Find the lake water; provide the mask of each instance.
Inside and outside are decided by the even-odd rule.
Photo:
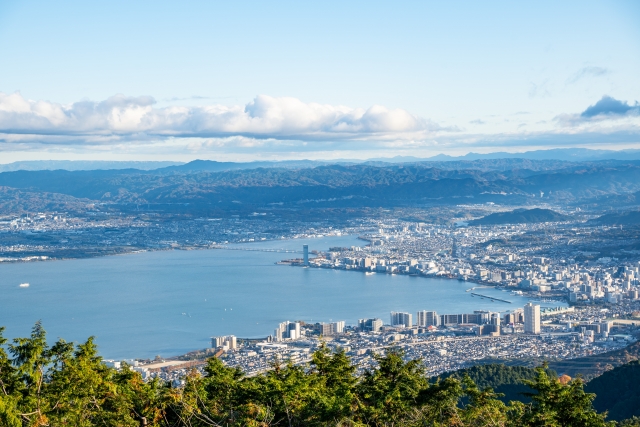
[[[491,288],[478,290],[482,294],[510,300],[510,304],[472,297],[465,290],[475,285],[454,280],[330,270],[274,265],[276,261],[297,256],[292,254],[231,250],[151,252],[77,260],[6,264],[0,264],[0,326],[6,326],[5,337],[27,336],[36,321],[41,319],[51,342],[59,337],[78,342],[93,334],[104,358],[141,358],[159,355],[167,357],[210,346],[209,336],[231,334],[241,337],[263,337],[272,333],[277,323],[287,320],[321,321],[346,320],[347,324],[355,324],[358,318],[379,317],[388,323],[389,311],[436,310],[439,314],[472,312],[478,310],[504,311],[522,307],[528,300]],[[353,236],[259,242],[244,247],[301,250],[303,244],[309,244],[310,249],[325,250],[333,246],[364,245],[354,237]],[[23,282],[31,283],[29,288],[18,287]]]

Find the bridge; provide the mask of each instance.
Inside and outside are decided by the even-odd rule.
[[[234,247],[217,245],[210,247],[213,249],[229,250],[246,251],[264,252],[279,253],[303,254],[303,252],[299,251],[283,249],[259,248]]]

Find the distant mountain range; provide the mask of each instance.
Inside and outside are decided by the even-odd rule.
[[[20,190],[20,198],[28,196],[32,206],[36,206],[35,195],[48,193],[46,204],[51,202],[51,194],[60,194],[109,205],[114,209],[138,211],[143,204],[147,210],[204,215],[225,215],[251,213],[258,209],[295,209],[432,206],[437,204],[484,203],[489,202],[518,205],[549,203],[571,204],[616,195],[628,194],[640,191],[640,162],[598,163],[566,163],[564,168],[554,163],[547,169],[534,170],[526,169],[484,170],[479,168],[453,169],[436,168],[429,163],[373,165],[328,165],[309,168],[262,168],[235,170],[210,170],[220,166],[217,162],[201,161],[147,171],[135,169],[67,171],[61,170],[0,172],[0,186]],[[533,211],[522,218],[499,218],[495,221],[558,221],[560,214]],[[73,204],[71,199],[64,199],[64,203]],[[499,160],[504,167],[507,160]],[[495,162],[490,159],[478,162]]]
[[[7,212],[18,212],[20,206],[29,206],[29,211],[50,210],[55,206],[73,208],[92,205],[120,211],[139,211],[143,205],[145,210],[193,215],[245,215],[259,210],[308,211],[318,208],[337,208],[424,207],[438,205],[481,204],[489,202],[514,206],[553,204],[600,209],[605,212],[610,207],[632,208],[640,203],[640,160],[607,160],[583,162],[568,162],[556,160],[517,159],[487,159],[468,161],[393,163],[378,162],[329,164],[305,160],[300,161],[235,163],[199,160],[184,164],[155,164],[163,167],[146,170],[140,169],[154,164],[119,164],[115,166],[135,166],[123,169],[107,169],[108,163],[94,162],[87,165],[99,168],[92,170],[49,170],[0,172],[0,187],[4,187],[0,207]],[[556,212],[534,212],[483,218],[484,223],[558,221],[563,219]]]
[[[65,170],[69,171],[84,170],[106,170],[127,169],[150,170],[183,164],[179,162],[163,161],[97,161],[81,160],[77,161],[65,160],[38,160],[34,161],[22,161],[5,164],[0,164],[0,172],[5,172],[23,170],[31,171],[44,170]]]
[[[597,150],[581,148],[559,148],[555,149],[527,151],[527,152],[518,153],[498,152],[482,154],[478,153],[471,153],[461,156],[452,156],[441,154],[427,158],[405,157],[396,157],[389,159],[370,159],[370,161],[385,161],[397,163],[406,162],[429,161],[467,161],[493,159],[516,159],[543,160],[555,160],[577,162],[607,160],[640,160],[640,150]]]
[[[390,158],[374,158],[365,160],[351,159],[323,160],[294,160],[238,162],[223,162],[204,160],[196,160],[189,163],[165,161],[83,161],[57,160],[23,161],[0,165],[0,172],[23,170],[108,170],[129,169],[148,170],[165,169],[172,172],[217,171],[264,168],[281,168],[296,169],[338,164],[346,165],[365,164],[374,165],[429,163],[436,167],[447,169],[472,167],[481,169],[502,170],[517,168],[534,170],[566,167],[566,162],[639,161],[640,161],[640,150],[595,150],[580,148],[564,148],[558,149],[540,150],[517,153],[498,152],[485,154],[471,153],[461,156],[452,156],[441,154],[425,158],[406,156],[398,156]]]

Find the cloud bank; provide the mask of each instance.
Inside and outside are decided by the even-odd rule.
[[[401,109],[390,109],[376,105],[364,109],[303,102],[295,98],[286,97],[276,98],[264,95],[257,96],[253,101],[243,106],[214,105],[197,107],[176,107],[156,108],[154,99],[146,96],[132,97],[117,95],[101,102],[83,101],[65,105],[44,101],[27,100],[19,92],[11,94],[0,93],[0,132],[7,134],[26,134],[48,136],[64,135],[73,136],[106,136],[111,135],[130,138],[147,136],[178,137],[217,137],[240,136],[259,138],[313,140],[318,139],[329,140],[359,138],[395,139],[404,134],[423,134],[438,128],[434,124],[416,117]]]
[[[260,95],[245,105],[158,106],[154,98],[146,96],[136,97],[116,95],[100,102],[84,101],[67,104],[26,99],[18,92],[9,94],[0,92],[0,152],[45,152],[60,155],[64,153],[128,153],[141,159],[152,155],[170,159],[176,154],[193,156],[203,154],[254,157],[273,155],[289,158],[304,156],[319,158],[371,156],[430,153],[497,148],[506,148],[633,145],[640,149],[640,104],[619,100],[607,95],[578,112],[540,118],[534,115],[488,116],[476,120],[444,126],[402,110],[375,105],[365,109],[315,103],[307,103],[295,98]]]

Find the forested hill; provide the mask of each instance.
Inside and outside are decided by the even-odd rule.
[[[531,393],[535,391],[525,383],[536,379],[537,373],[535,368],[506,366],[501,364],[488,364],[486,365],[479,365],[455,371],[443,376],[443,378],[452,377],[462,380],[467,375],[479,388],[491,388],[497,393],[504,394],[500,399],[506,403],[513,401],[517,401],[530,402],[530,398],[525,395]],[[548,370],[545,372],[551,377],[557,377],[556,371]]]
[[[325,165],[308,168],[261,168],[213,171],[198,164],[192,164],[148,171],[133,169],[73,171],[57,170],[0,172],[0,186],[27,193],[32,197],[40,193],[59,194],[89,201],[120,210],[138,210],[142,204],[152,211],[178,211],[188,204],[191,214],[201,214],[222,209],[225,213],[239,213],[272,207],[276,205],[287,208],[314,207],[381,207],[493,202],[519,204],[537,204],[541,202],[576,203],[581,200],[596,200],[607,195],[624,195],[640,191],[640,166],[634,163],[609,164],[605,163],[572,164],[566,167],[557,164],[555,169],[536,170],[512,168],[493,169],[480,167],[471,162],[468,166],[455,169],[423,164],[378,166],[370,165]]]
[[[470,222],[471,225],[487,225],[510,224],[526,224],[531,223],[554,222],[565,221],[571,218],[552,210],[536,208],[534,209],[519,209],[508,212],[502,212],[494,213],[479,219]]]
[[[610,225],[614,226],[623,225],[621,226],[627,225],[627,226],[640,224],[640,211],[636,210],[630,211],[613,213],[604,215],[591,221],[592,222],[601,225]]]
[[[597,397],[594,401],[594,407],[600,411],[608,411],[609,417],[614,420],[621,420],[630,418],[633,416],[640,416],[640,361],[634,361],[606,372],[587,383],[585,390],[590,393],[595,393]]]

